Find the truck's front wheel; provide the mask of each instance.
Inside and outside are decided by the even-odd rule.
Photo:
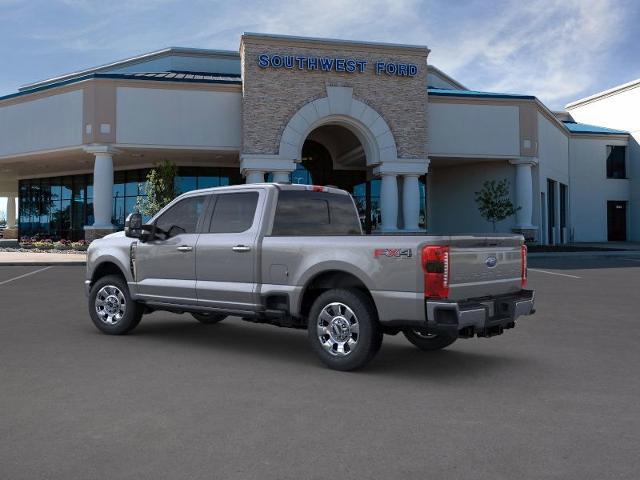
[[[115,275],[110,275],[101,278],[95,282],[91,289],[89,299],[89,308],[91,317],[94,324],[101,332],[112,335],[120,335],[128,333],[138,325],[143,315],[143,306],[131,299],[126,281],[122,277]]]
[[[368,363],[379,350],[383,335],[378,323],[376,311],[370,299],[363,293],[357,290],[332,289],[325,292],[318,297],[311,307],[308,324],[308,336],[312,347],[322,362],[332,369],[346,371],[357,369]]]
[[[408,341],[420,349],[426,351],[440,350],[452,344],[457,340],[456,336],[444,334],[431,334],[412,329],[403,330],[403,332]]]

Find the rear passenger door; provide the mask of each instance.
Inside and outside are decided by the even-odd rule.
[[[256,288],[259,224],[259,214],[266,197],[266,192],[262,190],[249,190],[249,191],[222,193],[215,194],[212,199],[212,213],[208,227],[204,228],[198,240],[196,252],[196,268],[198,304],[203,306],[242,311],[254,311],[258,304]]]

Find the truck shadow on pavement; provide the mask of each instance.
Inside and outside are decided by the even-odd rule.
[[[315,356],[309,347],[305,331],[261,325],[244,325],[239,319],[228,319],[218,325],[199,325],[185,316],[184,320],[164,319],[158,318],[145,324],[144,318],[137,330],[129,335],[144,343],[157,343],[175,347],[178,343],[192,351],[195,347],[200,355],[205,351],[217,355],[233,354],[242,356],[243,362],[247,359],[260,363],[271,361],[284,364],[291,363],[309,368],[326,369]],[[430,378],[436,380],[457,378],[461,379],[476,378],[484,372],[493,375],[503,373],[513,374],[515,369],[522,367],[528,369],[535,368],[536,359],[509,351],[498,353],[488,351],[476,352],[456,350],[457,343],[442,351],[422,352],[408,342],[400,335],[396,337],[386,336],[380,352],[360,373],[372,375]],[[459,342],[473,342],[478,340],[462,340]]]

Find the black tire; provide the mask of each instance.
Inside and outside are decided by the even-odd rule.
[[[372,359],[380,348],[383,334],[378,322],[377,314],[371,300],[363,293],[357,290],[332,289],[321,294],[315,301],[310,310],[308,322],[308,338],[312,348],[323,363],[332,369],[343,371],[355,370],[364,366]],[[328,329],[321,338],[319,328]],[[323,319],[320,325],[320,316],[324,310]],[[332,317],[331,322],[326,319]]]
[[[200,313],[192,312],[191,315],[198,321],[203,324],[213,324],[218,323],[227,318],[227,315],[216,313],[203,313],[205,312]]]
[[[94,324],[102,333],[113,335],[123,335],[133,330],[139,323],[142,317],[144,309],[142,305],[131,299],[126,281],[119,275],[108,275],[97,280],[92,287],[89,296],[89,313]]]
[[[442,349],[452,344],[457,340],[457,336],[442,334],[433,335],[411,329],[403,330],[403,333],[407,339],[407,340],[420,349],[424,351],[433,351]]]

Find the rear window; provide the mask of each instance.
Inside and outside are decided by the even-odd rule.
[[[321,192],[285,190],[279,192],[272,234],[276,236],[295,235],[307,236],[314,235],[357,235],[361,234],[359,219],[352,200],[350,196]]]

